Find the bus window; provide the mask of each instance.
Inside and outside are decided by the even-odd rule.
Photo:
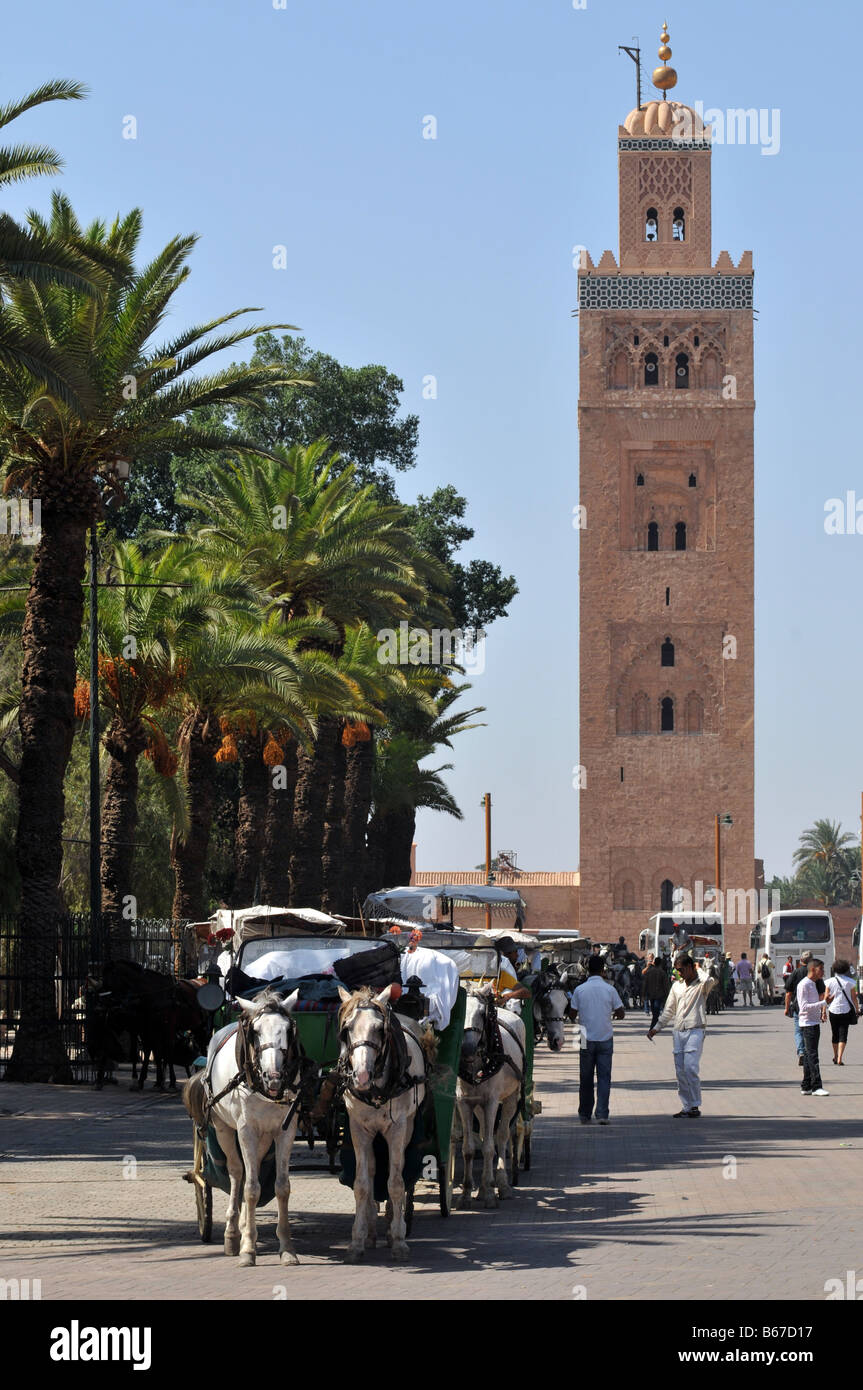
[[[821,914],[806,914],[780,919],[771,925],[771,939],[774,944],[816,943],[828,943],[830,939],[830,923],[828,918]]]

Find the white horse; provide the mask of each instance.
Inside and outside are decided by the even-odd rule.
[[[375,1162],[373,1144],[376,1134],[385,1137],[389,1153],[388,1195],[389,1239],[394,1260],[404,1260],[410,1252],[406,1240],[404,1165],[405,1151],[412,1134],[416,1113],[425,1096],[425,1056],[434,1049],[433,1034],[420,1035],[409,1020],[393,1014],[390,1007],[391,985],[375,995],[366,987],[352,994],[340,987],[342,1006],[339,1013],[341,1052],[339,1065],[345,1085],[345,1102],[356,1163],[354,1190],[356,1214],[346,1258],[349,1263],[361,1260],[367,1247],[374,1246],[377,1208],[374,1196]]]
[[[565,1011],[569,1004],[568,993],[556,982],[551,988],[540,988],[534,1000],[534,1018],[544,1028],[549,1048],[554,1052],[562,1051],[565,1041]]]
[[[478,1196],[487,1208],[496,1207],[495,1184],[500,1198],[511,1196],[512,1191],[507,1174],[507,1165],[511,1158],[511,1124],[518,1107],[524,1070],[525,1027],[521,1018],[513,1012],[495,1007],[493,985],[488,984],[469,988],[456,1099],[462,1134],[464,1168],[463,1189],[459,1204],[463,1208],[469,1206],[472,1194],[475,1145],[473,1122],[475,1113],[479,1117],[482,1140],[483,1168]]]
[[[275,1146],[279,1249],[281,1264],[299,1264],[292,1242],[288,1212],[290,1191],[289,1166],[298,1123],[298,1089],[300,1085],[302,1054],[292,1013],[297,993],[285,1000],[268,990],[251,1001],[237,999],[245,1013],[233,1035],[217,1034],[211,1042],[206,1070],[193,1076],[184,1089],[183,1101],[196,1123],[211,1123],[224,1153],[231,1182],[224,1241],[224,1254],[239,1255],[240,1267],[256,1265],[256,1210],[261,1194],[260,1165],[273,1142]],[[242,1214],[238,1219],[241,1198]]]

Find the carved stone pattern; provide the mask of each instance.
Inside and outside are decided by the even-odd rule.
[[[745,275],[658,276],[636,275],[600,276],[590,275],[581,278],[579,286],[579,306],[581,310],[621,310],[753,310],[753,277]]]
[[[683,155],[670,157],[666,155],[661,158],[647,156],[638,161],[638,197],[640,201],[648,197],[654,198],[661,203],[666,203],[675,198],[692,199],[692,168],[691,161]]]

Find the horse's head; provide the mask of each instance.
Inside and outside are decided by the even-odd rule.
[[[490,1013],[494,1010],[494,987],[491,983],[478,986],[471,986],[468,991],[462,1043],[460,1069],[465,1078],[469,1080],[475,1076],[482,1063],[481,1041],[489,1026]]]
[[[340,1059],[345,1069],[350,1075],[352,1089],[359,1093],[368,1091],[372,1087],[375,1077],[381,1077],[386,1058],[390,1027],[389,1006],[393,986],[388,986],[376,995],[366,986],[351,994],[340,986],[339,993],[342,1003],[339,1013],[339,1037],[341,1046]]]
[[[545,1029],[550,1050],[557,1052],[562,1051],[565,1040],[565,1011],[569,1002],[567,992],[558,986],[556,983],[539,995],[536,1002],[539,1009],[541,1021]]]
[[[286,999],[269,990],[251,1000],[237,999],[244,1014],[241,1024],[247,1056],[252,1073],[259,1082],[261,1091],[270,1099],[280,1099],[287,1085],[292,1083],[297,1069],[298,1057],[298,1043],[296,1027],[292,1014],[298,995],[296,991]]]

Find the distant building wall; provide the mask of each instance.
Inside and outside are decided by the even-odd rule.
[[[527,906],[527,929],[570,930],[579,929],[579,875],[577,871],[539,872],[518,874],[496,873],[494,886],[518,889]],[[412,886],[434,886],[449,882],[480,885],[485,883],[485,871],[415,871],[412,877]],[[485,913],[483,908],[458,908],[455,915],[456,923],[470,929],[481,930],[485,923]],[[492,925],[504,925],[511,919],[502,915],[495,915]]]

